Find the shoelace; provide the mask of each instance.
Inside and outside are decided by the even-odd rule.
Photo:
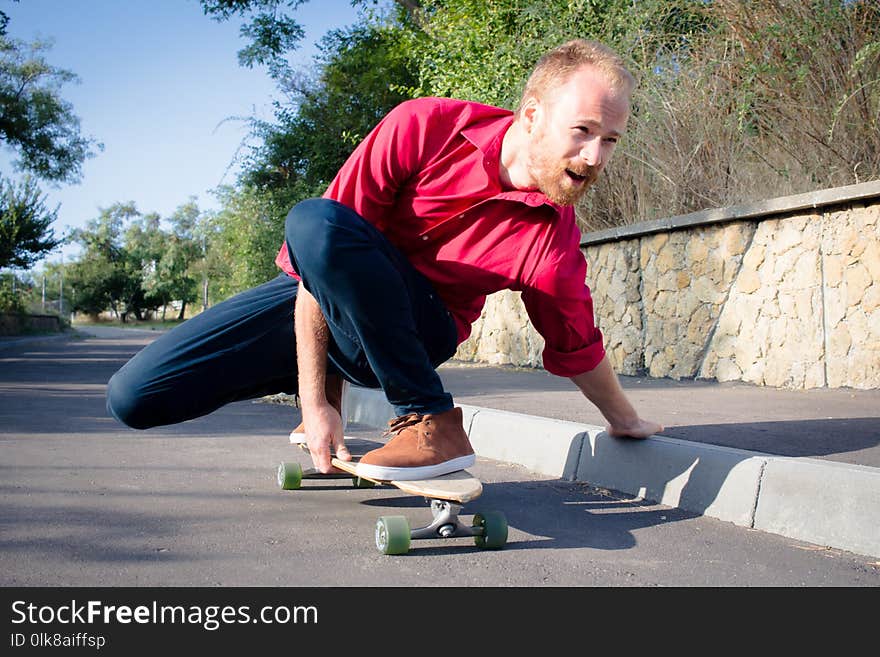
[[[422,422],[424,416],[416,413],[405,415],[391,420],[388,424],[390,427],[383,432],[383,436],[388,436],[393,434],[398,435],[404,429],[410,426],[416,425]]]

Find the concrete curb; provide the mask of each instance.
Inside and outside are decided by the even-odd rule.
[[[880,558],[880,469],[807,458],[791,458],[658,436],[645,441],[612,438],[601,427],[473,406],[462,405],[465,427],[477,455],[520,465],[540,474],[600,486],[739,525],[820,545]],[[375,427],[384,427],[395,413],[381,391],[351,387],[347,404],[349,420]]]

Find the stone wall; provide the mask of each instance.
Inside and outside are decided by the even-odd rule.
[[[582,247],[589,264],[587,282],[593,292],[597,325],[602,329],[609,358],[619,374],[739,381],[784,388],[847,387],[866,389],[880,388],[880,181],[638,224],[584,237]],[[517,294],[507,291],[491,296],[468,341],[459,347],[458,359],[540,368],[543,341],[531,326]]]
[[[62,331],[64,327],[60,317],[53,315],[30,315],[10,313],[0,313],[0,336],[13,336],[25,333],[34,333],[57,332]]]

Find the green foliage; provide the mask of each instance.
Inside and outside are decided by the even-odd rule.
[[[31,272],[32,283],[30,297],[26,300],[29,304],[29,311],[33,313],[54,313],[64,318],[71,310],[71,297],[74,291],[70,286],[67,273],[70,263],[52,263],[44,262],[41,272]]]
[[[255,126],[262,143],[246,164],[245,184],[278,191],[286,189],[291,201],[321,194],[357,144],[391,108],[409,97],[405,90],[417,81],[410,59],[402,44],[404,30],[397,24],[366,23],[349,29],[331,31],[321,40],[319,60],[320,74],[313,80],[304,80],[285,88],[293,103],[286,106],[276,105],[276,124],[261,123]]]
[[[100,216],[90,221],[85,229],[75,230],[71,237],[84,248],[83,256],[70,266],[69,277],[71,286],[76,288],[77,293],[73,303],[73,310],[95,315],[106,309],[127,314],[131,309],[139,307],[143,299],[139,283],[139,276],[133,261],[122,242],[124,223],[140,214],[132,203],[117,203],[109,208],[102,210]]]
[[[0,179],[0,268],[5,267],[27,268],[47,253],[55,249],[59,242],[55,237],[51,225],[57,217],[57,209],[50,211],[45,207],[46,198],[40,191],[32,179],[27,178],[19,184]]]
[[[169,243],[168,235],[160,228],[161,216],[155,212],[135,217],[130,223],[125,231],[124,244],[127,259],[131,261],[133,273],[137,279],[143,296],[137,299],[145,309],[162,307],[175,299],[171,294],[171,283],[160,277],[157,271],[157,264],[161,261]],[[139,266],[139,276],[133,271]]]
[[[22,294],[21,281],[13,274],[5,274],[0,277],[0,312],[18,314],[23,314],[27,311],[24,295]]]
[[[178,319],[183,320],[187,305],[198,298],[197,280],[193,273],[193,266],[201,256],[200,245],[192,238],[192,232],[198,219],[198,209],[193,202],[179,209],[171,218],[172,229],[160,258],[156,262],[153,276],[141,283],[146,292],[151,292],[151,282],[154,287],[154,294],[161,297],[163,306],[173,301],[181,302]]]
[[[132,203],[118,203],[104,210],[83,229],[74,232],[73,237],[83,248],[83,255],[68,266],[69,286],[75,290],[72,309],[93,315],[109,309],[124,319],[133,314],[137,319],[177,301],[180,305],[179,319],[183,319],[187,305],[198,298],[198,280],[201,274],[200,262],[205,254],[201,233],[202,215],[194,201],[191,200],[178,208],[169,220],[171,230],[163,229],[159,214],[153,213],[142,215]]]
[[[203,12],[218,21],[225,21],[234,16],[247,17],[250,21],[242,25],[240,32],[243,37],[249,40],[249,44],[238,52],[239,64],[251,68],[256,65],[266,65],[274,78],[279,79],[289,74],[289,67],[284,57],[288,52],[296,48],[304,35],[304,30],[294,18],[284,12],[295,10],[305,0],[201,0]]]
[[[102,148],[91,139],[80,136],[79,119],[74,115],[71,104],[60,97],[59,92],[61,85],[77,80],[73,73],[50,65],[41,54],[49,49],[49,44],[38,42],[30,45],[0,35],[0,139],[21,156],[16,166],[46,180],[61,182],[79,182],[83,160],[94,155],[93,147]]]
[[[238,189],[227,187],[219,190],[222,208],[212,219],[212,224],[216,232],[208,250],[208,262],[220,276],[214,276],[212,290],[217,298],[225,298],[245,289],[264,283],[279,274],[273,260],[283,241],[284,221],[290,208],[286,195],[249,187]]]
[[[517,87],[524,79],[529,66],[535,62],[531,49],[540,47],[526,37],[532,29],[536,12],[530,10],[527,3],[511,1],[488,3],[475,0],[426,1],[423,8],[425,19],[423,25],[425,37],[414,41],[414,57],[419,65],[419,95],[458,97],[485,103],[511,107],[515,102]]]
[[[412,53],[419,66],[420,94],[456,97],[512,108],[516,106],[525,81],[538,58],[553,47],[575,38],[595,39],[610,45],[630,61],[636,71],[652,68],[662,52],[678,49],[693,36],[706,30],[706,21],[688,0],[643,0],[635,4],[630,0],[513,0],[426,0],[422,4],[421,21],[424,37],[413,41]]]
[[[408,48],[414,31],[408,11],[399,7],[387,15],[372,17],[351,28],[330,31],[321,41],[316,62],[319,71],[314,77],[286,78],[278,80],[289,102],[276,105],[275,122],[253,122],[254,131],[262,143],[250,155],[245,164],[239,187],[218,190],[222,209],[211,221],[212,235],[203,266],[214,273],[210,277],[212,294],[221,298],[265,281],[278,274],[274,258],[283,240],[284,220],[290,208],[300,200],[321,195],[356,145],[390,109],[407,98],[417,79]]]
[[[283,239],[283,221],[290,207],[303,198],[322,194],[354,147],[393,106],[408,98],[426,95],[457,97],[514,108],[533,63],[547,50],[575,37],[604,41],[622,55],[639,81],[627,132],[611,165],[577,211],[583,228],[590,230],[710,207],[880,177],[880,6],[873,0],[787,2],[668,0],[387,0],[371,14],[369,1],[359,0],[366,13],[356,25],[326,34],[312,73],[292,72],[284,58],[303,38],[294,14],[302,0],[200,0],[204,12],[215,20],[246,19],[241,32],[250,44],[239,53],[242,66],[266,65],[286,100],[276,103],[274,120],[251,122],[260,145],[249,153],[238,185],[217,190],[222,210],[212,215],[201,214],[192,202],[181,207],[164,228],[158,215],[143,215],[120,203],[79,236],[87,254],[71,268],[78,306],[136,313],[166,306],[171,300],[191,305],[206,286],[215,301],[276,276],[274,259]]]
[[[267,279],[277,271],[272,263],[283,238],[283,219],[290,207],[302,198],[321,195],[355,146],[391,108],[408,98],[421,95],[452,96],[509,106],[515,106],[519,91],[536,59],[546,50],[575,36],[587,36],[617,43],[638,44],[640,48],[626,47],[632,59],[656,61],[659,50],[673,48],[694,33],[706,29],[704,18],[690,10],[687,0],[672,2],[645,0],[635,6],[628,0],[527,2],[523,0],[497,0],[490,3],[474,0],[428,0],[422,3],[399,2],[369,15],[353,27],[330,31],[321,42],[316,75],[277,79],[288,102],[276,104],[275,122],[253,122],[253,129],[261,144],[246,160],[239,190],[225,190],[221,196],[223,207],[214,224],[218,232],[209,253],[230,268],[219,290],[224,295]],[[223,16],[264,9],[259,2],[214,3]]]

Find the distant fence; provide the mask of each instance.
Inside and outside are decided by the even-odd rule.
[[[880,389],[880,181],[865,183],[626,226],[584,236],[581,246],[588,263],[587,282],[593,292],[596,320],[604,335],[609,359],[620,374],[740,381],[783,388],[848,387],[863,389]],[[458,359],[540,367],[543,341],[532,327],[516,293],[504,292],[491,296],[468,341],[459,347]]]

